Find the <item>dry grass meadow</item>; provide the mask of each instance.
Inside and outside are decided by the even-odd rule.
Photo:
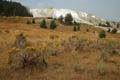
[[[26,24],[27,20],[31,20],[31,18],[24,18],[18,17],[12,18],[0,17],[0,80],[119,80],[120,78],[120,34],[115,34],[107,33],[107,37],[105,39],[101,39],[98,37],[98,33],[102,30],[97,28],[93,26],[82,24],[80,28],[80,31],[74,32],[73,30],[73,26],[68,26],[60,24],[57,20],[57,29],[53,30],[40,28],[39,23],[41,19],[37,19],[37,20],[36,24]],[[16,36],[20,34],[21,32],[25,36],[27,41],[26,40],[27,45],[24,49],[20,49],[15,47]],[[48,24],[49,26],[50,19],[47,19]],[[23,62],[23,58],[24,54],[28,58],[24,57],[24,61]],[[22,54],[22,58],[20,55],[18,54]],[[89,29],[89,31],[86,30]]]

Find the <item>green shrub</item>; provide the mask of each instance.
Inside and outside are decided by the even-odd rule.
[[[107,67],[105,63],[102,61],[100,61],[97,65],[97,70],[100,75],[105,75],[107,71]]]
[[[117,33],[117,29],[115,28],[113,28],[111,32],[114,34],[116,34]]]
[[[40,23],[40,27],[43,28],[47,28],[46,20],[44,18]]]
[[[105,31],[101,31],[99,34],[99,38],[105,38],[106,36],[106,35]]]
[[[62,15],[58,18],[58,19],[60,23],[63,23],[63,19],[64,19]]]
[[[74,21],[74,26],[76,26],[76,31],[80,31],[80,24]]]
[[[86,29],[86,32],[89,32],[89,29]]]
[[[110,27],[107,32],[111,32],[111,31]]]
[[[103,61],[107,61],[109,56],[110,56],[108,49],[109,50],[108,48],[104,48],[102,49],[101,50],[101,54],[100,59]]]
[[[31,21],[29,20],[27,20],[27,24],[31,24]]]
[[[17,37],[16,35],[15,47],[16,47],[21,49],[26,47],[27,46],[27,42],[26,37],[22,34],[24,33],[20,33]]]
[[[78,25],[77,30],[80,31],[80,26],[79,27]]]
[[[34,24],[36,23],[34,17],[32,20],[33,25]]]
[[[75,27],[74,25],[73,31],[77,31],[76,25]]]
[[[111,54],[117,54],[118,52],[116,50],[118,46],[116,42],[112,41],[108,41],[108,46],[107,44],[108,51],[107,52]]]
[[[54,21],[56,20],[52,20],[50,24],[50,29],[55,29],[57,26],[56,22]]]

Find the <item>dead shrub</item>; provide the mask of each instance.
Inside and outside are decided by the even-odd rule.
[[[46,51],[47,55],[56,56],[57,56],[64,51],[62,50],[60,42],[54,41],[53,43],[49,43],[47,46]],[[50,48],[49,46],[50,44]]]
[[[58,39],[60,37],[57,35],[50,35],[49,38],[52,39]]]
[[[107,47],[108,51],[107,52],[111,54],[117,54],[118,53],[116,49],[117,49],[118,46],[116,42],[112,41],[108,41]]]
[[[87,48],[89,44],[89,42],[86,38],[82,37],[79,37],[77,41],[76,50],[80,51],[83,50],[81,51],[86,51]]]
[[[11,51],[9,53],[9,60],[8,61],[10,62],[8,62],[10,66],[10,68],[15,69],[19,69],[27,67],[31,67],[42,68],[46,68],[47,67],[47,63],[44,57],[40,51],[38,49],[30,47],[28,47],[22,50],[15,48]]]
[[[75,64],[74,67],[74,71],[79,74],[85,72],[86,68],[84,65],[79,64]]]
[[[9,30],[5,30],[5,33],[10,33],[10,31]]]
[[[85,38],[83,37],[73,36],[71,37],[67,40],[62,42],[61,44],[64,48],[64,51],[68,52],[67,51],[69,52],[74,51],[82,51],[80,50],[85,51],[86,51],[87,47],[88,47],[88,43],[89,41]]]

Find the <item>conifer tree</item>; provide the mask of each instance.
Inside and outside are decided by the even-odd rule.
[[[55,29],[57,26],[56,22],[54,21],[56,20],[52,20],[50,24],[50,29]]]
[[[73,18],[71,14],[67,14],[65,17],[65,24],[70,25],[72,25]]]
[[[40,27],[43,28],[47,28],[46,20],[44,18],[40,23]]]

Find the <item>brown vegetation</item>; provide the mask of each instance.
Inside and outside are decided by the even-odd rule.
[[[39,27],[39,21],[37,18],[36,23],[37,24],[26,24],[26,21],[31,18],[19,18],[18,21],[15,17],[17,23],[13,21],[12,22],[13,18],[10,22],[5,20],[10,18],[7,18],[1,22],[0,23],[0,80],[119,80],[120,78],[120,34],[115,34],[107,33],[106,31],[106,38],[99,39],[99,32],[101,32],[101,30],[89,25],[81,24],[80,29],[80,31],[76,32],[73,31],[73,26],[66,26],[61,24],[57,21],[56,21],[58,25],[57,29],[53,30],[47,29],[43,29]],[[26,45],[21,47],[22,46],[18,43],[22,41]],[[48,25],[50,20],[51,19],[48,19]],[[23,33],[21,38],[20,34]],[[21,19],[25,21],[23,23]],[[89,31],[85,30],[89,29]]]

